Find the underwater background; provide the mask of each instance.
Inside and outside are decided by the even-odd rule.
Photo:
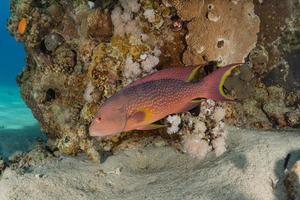
[[[17,73],[19,73],[24,66],[25,64],[25,53],[24,48],[22,43],[17,43],[13,36],[9,33],[6,27],[7,20],[9,16],[9,0],[5,0],[0,2],[0,53],[1,51],[0,57],[1,61],[0,74],[0,82],[1,86],[4,85],[16,86],[16,81],[15,81]]]
[[[188,199],[192,200],[257,199],[300,200],[300,0],[204,0],[200,1],[160,0],[1,0],[0,5],[0,120],[0,200],[70,200],[86,199],[177,200]],[[202,100],[203,94],[221,94],[237,101],[221,102],[216,98]],[[175,106],[185,102],[197,106],[188,112],[178,113],[176,109],[190,106]],[[185,98],[190,88],[199,90],[193,100]],[[234,70],[225,72],[224,76],[217,78],[208,78],[217,73],[235,66]],[[202,92],[204,80],[209,80],[215,86]],[[152,128],[163,127],[159,129],[145,130],[145,124]],[[168,84],[176,81],[173,89]],[[108,138],[100,134],[113,134]],[[113,94],[118,101],[113,104]],[[93,122],[98,122],[93,132]]]
[[[0,58],[1,62],[0,69],[0,157],[7,157],[17,151],[24,151],[28,149],[37,138],[41,136],[41,133],[39,127],[30,110],[21,98],[19,93],[19,89],[16,83],[16,76],[21,71],[25,64],[25,53],[23,45],[15,40],[8,31],[6,27],[7,20],[9,16],[9,0],[0,1]]]

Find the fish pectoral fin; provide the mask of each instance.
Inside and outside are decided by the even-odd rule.
[[[143,111],[138,111],[134,113],[128,118],[131,120],[136,122],[137,123],[144,121],[145,117],[146,117],[146,113]]]
[[[187,82],[191,82],[197,79],[199,75],[199,72],[200,66],[198,66],[194,68],[189,75],[186,80]]]
[[[156,123],[152,123],[148,125],[137,128],[137,130],[151,130],[155,129],[164,128],[168,127],[168,125],[157,123],[159,122],[154,122]]]

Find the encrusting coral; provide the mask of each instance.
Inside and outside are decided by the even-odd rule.
[[[0,176],[6,167],[6,164],[2,158],[0,156]]]
[[[17,79],[21,89],[21,95],[40,123],[42,129],[57,148],[64,153],[74,155],[83,150],[92,159],[99,160],[99,149],[110,151],[130,146],[129,141],[133,140],[132,146],[136,145],[138,140],[149,135],[149,132],[123,133],[112,138],[93,139],[89,136],[88,128],[98,108],[108,97],[135,80],[166,67],[205,64],[206,68],[201,71],[211,72],[210,63],[217,63],[221,65],[237,62],[250,61],[241,70],[240,75],[229,77],[224,86],[232,96],[240,98],[240,102],[233,104],[224,103],[220,104],[207,99],[202,102],[199,115],[184,114],[168,116],[164,122],[171,126],[165,130],[153,131],[152,139],[162,137],[168,141],[178,138],[182,139],[173,141],[184,151],[195,157],[204,158],[208,152],[212,151],[218,156],[226,150],[225,139],[224,120],[235,125],[260,128],[295,126],[300,124],[299,112],[300,94],[297,90],[287,91],[289,85],[296,86],[291,80],[298,80],[296,76],[289,75],[290,71],[296,74],[298,61],[294,58],[299,54],[296,41],[300,41],[296,30],[300,30],[296,18],[290,23],[293,28],[286,28],[281,38],[276,41],[277,50],[282,53],[274,59],[276,52],[262,42],[256,46],[260,20],[254,12],[260,5],[253,4],[251,0],[240,1],[232,0],[219,1],[215,0],[193,1],[164,0],[160,1],[152,0],[88,1],[84,0],[72,1],[56,1],[12,0],[11,5],[11,14],[7,27],[15,36],[17,40],[24,43],[27,53],[27,65]],[[268,80],[278,80],[274,76],[279,68],[284,70],[282,78],[286,82],[275,85]],[[281,64],[269,66],[272,60],[278,60]],[[261,14],[262,22],[266,23],[265,16]],[[296,9],[292,14],[297,15]]]
[[[8,25],[9,30],[16,35],[17,40],[24,42],[28,54],[27,66],[17,79],[21,87],[21,93],[34,115],[39,121],[44,132],[48,135],[50,139],[54,139],[58,149],[67,154],[75,154],[80,151],[85,151],[91,158],[96,159],[97,142],[88,136],[88,127],[99,105],[109,96],[132,81],[156,70],[155,68],[161,60],[166,63],[171,61],[159,58],[164,51],[163,57],[171,56],[170,51],[181,52],[184,47],[182,42],[178,42],[173,39],[181,36],[183,31],[174,32],[169,29],[171,22],[171,9],[157,2],[147,1],[121,1],[98,8],[96,3],[92,6],[85,1],[43,2],[39,3],[31,0],[23,0],[21,1],[12,1],[11,9],[12,13]],[[150,22],[143,16],[146,9],[152,9],[157,20]],[[167,42],[164,38],[165,34],[170,38]],[[179,52],[176,60],[180,60]],[[20,31],[20,27],[25,30]]]
[[[292,167],[291,169],[287,171],[284,181],[284,185],[287,193],[287,199],[300,199],[300,161],[297,161]]]
[[[185,37],[187,45],[187,48],[184,53],[183,60],[186,65],[201,64],[214,60],[223,65],[233,63],[243,62],[252,48],[254,48],[257,40],[257,34],[259,31],[259,20],[258,16],[254,14],[254,7],[252,0],[240,1],[232,1],[228,0],[222,1],[215,0],[199,1],[188,1],[188,2],[177,0],[170,0],[177,10],[179,16],[184,20],[189,21],[188,26],[187,24],[188,33]],[[232,52],[229,55],[228,51]]]

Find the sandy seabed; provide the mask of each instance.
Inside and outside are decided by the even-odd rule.
[[[152,199],[181,200],[185,199],[198,200],[261,200],[286,199],[283,183],[284,171],[284,161],[288,153],[292,154],[288,163],[288,169],[300,158],[300,132],[295,130],[281,132],[269,131],[244,130],[228,127],[229,134],[227,139],[228,151],[219,158],[209,154],[206,159],[199,161],[179,152],[168,146],[158,147],[154,146],[141,149],[131,149],[118,152],[114,155],[109,157],[101,164],[93,163],[82,156],[76,157],[68,157],[52,158],[41,164],[34,166],[27,172],[23,174],[9,168],[4,171],[0,181],[0,200],[7,200],[75,200],[112,199],[131,199],[135,200],[146,199]]]

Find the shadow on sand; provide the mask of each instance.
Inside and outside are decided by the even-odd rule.
[[[33,145],[34,144],[39,141],[47,139],[46,138],[46,136],[42,133],[38,124],[36,124],[32,126],[26,126],[21,129],[10,129],[0,128],[0,156],[7,158],[17,151],[26,151],[30,150]]]

